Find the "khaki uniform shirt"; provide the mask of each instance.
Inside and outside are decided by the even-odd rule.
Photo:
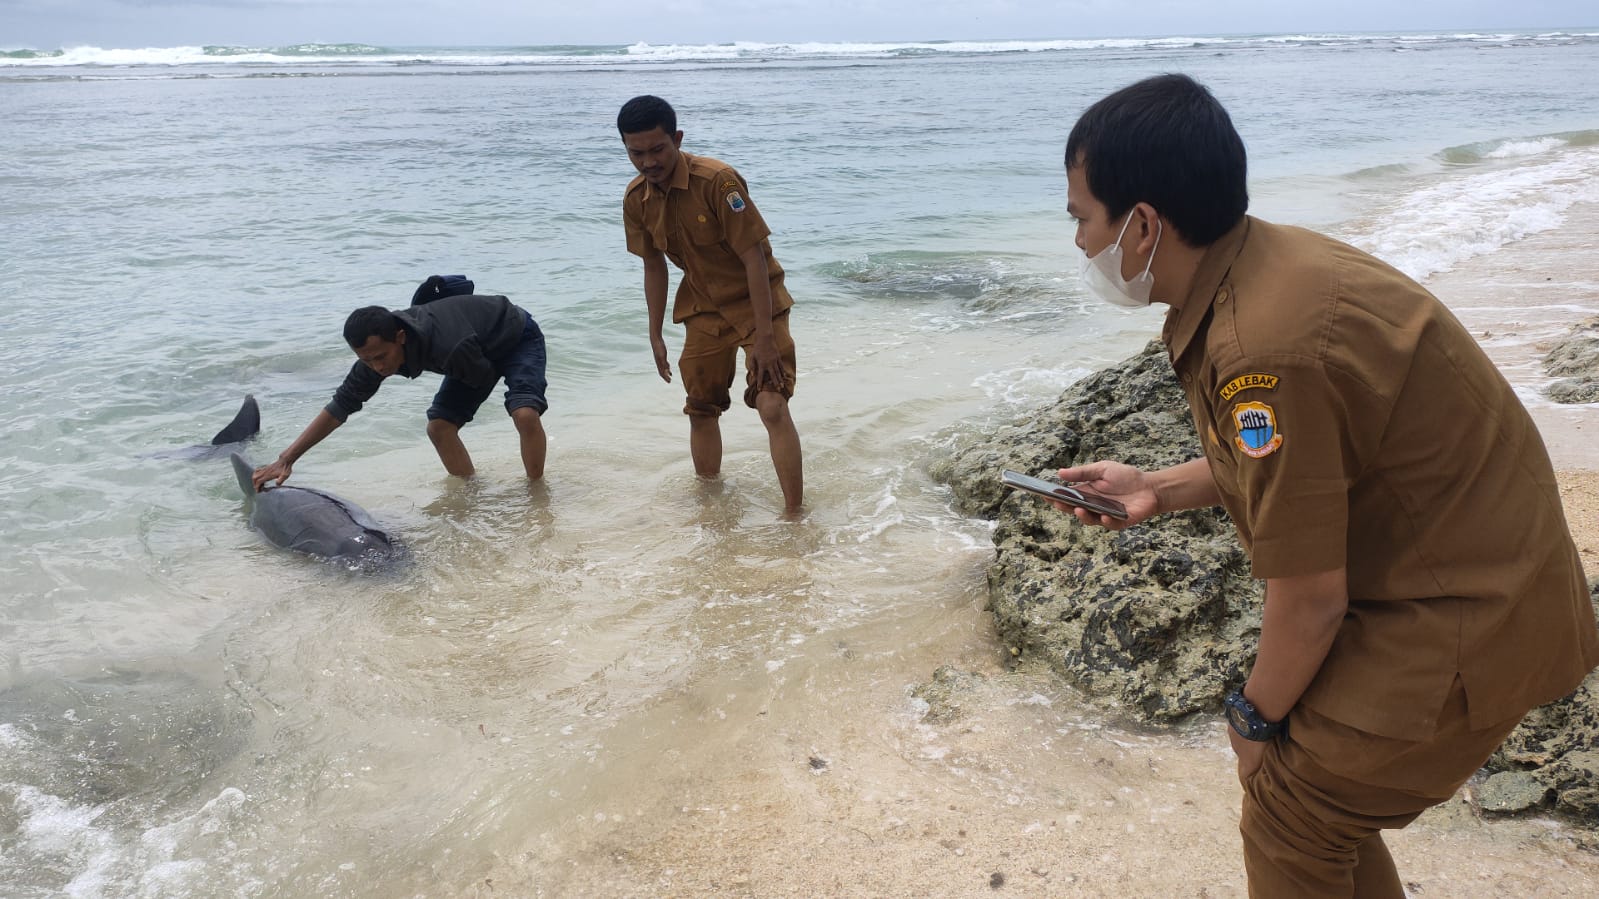
[[[639,175],[628,186],[624,200],[624,219],[628,251],[645,258],[662,251],[683,273],[672,310],[672,320],[680,323],[702,313],[716,312],[744,337],[753,332],[754,324],[747,276],[740,254],[757,244],[763,248],[769,274],[774,316],[792,306],[792,300],[783,284],[784,272],[773,256],[767,237],[770,232],[750,196],[744,180],[731,166],[714,159],[682,153],[669,186],[664,192]]]
[[[1499,723],[1570,692],[1599,661],[1599,636],[1581,565],[1564,517],[1550,460],[1534,424],[1504,378],[1454,316],[1422,286],[1368,254],[1315,233],[1247,218],[1206,251],[1187,299],[1168,313],[1163,338],[1187,396],[1214,479],[1259,578],[1297,576],[1347,567],[1349,607],[1329,654],[1300,702],[1329,718],[1371,733],[1408,740],[1429,737],[1457,674],[1464,685],[1473,729]]]

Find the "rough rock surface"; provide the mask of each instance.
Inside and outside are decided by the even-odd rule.
[[[1043,659],[1090,696],[1121,702],[1155,721],[1171,721],[1199,711],[1215,711],[1227,692],[1241,683],[1255,650],[1260,592],[1228,518],[1218,509],[1179,513],[1118,532],[1085,527],[1040,499],[1002,487],[997,477],[1002,468],[1052,476],[1056,468],[1107,457],[1150,469],[1178,463],[1201,454],[1185,400],[1159,342],[1153,342],[1131,360],[1088,377],[1049,408],[962,449],[934,466],[934,476],[951,484],[957,508],[967,514],[996,519],[997,558],[989,570],[990,597],[1000,636],[1019,659]]]
[[[933,465],[933,476],[951,486],[958,511],[995,520],[996,559],[989,568],[990,605],[1000,637],[1019,661],[1041,660],[1090,697],[1123,708],[1154,722],[1173,721],[1197,712],[1218,713],[1224,695],[1242,681],[1253,659],[1258,633],[1262,587],[1252,577],[1230,520],[1219,508],[1164,516],[1117,533],[1085,527],[1031,495],[1005,489],[998,480],[1002,468],[1051,477],[1057,468],[1109,457],[1147,468],[1176,464],[1201,454],[1185,400],[1158,341],[1136,355],[1073,386],[1057,402],[1008,427],[978,437]],[[1593,675],[1570,697],[1533,711],[1489,763],[1487,772],[1513,774],[1483,783],[1494,808],[1508,812],[1552,808],[1599,825],[1599,675]]]
[[[1522,774],[1539,786],[1539,805],[1576,816],[1593,825],[1599,825],[1599,673],[1591,673],[1581,686],[1568,697],[1532,711],[1488,762],[1488,771]],[[1591,599],[1599,609],[1599,582],[1591,585]]]
[[[1571,404],[1599,402],[1599,317],[1594,317],[1573,327],[1571,334],[1556,344],[1544,358],[1544,369],[1549,376],[1561,378],[1546,389],[1546,395],[1555,402]]]
[[[947,664],[936,669],[930,681],[916,686],[911,691],[911,697],[926,703],[927,707],[922,714],[922,719],[933,723],[946,723],[960,719],[966,714],[966,706],[972,696],[981,689],[984,679],[980,674],[962,671]]]

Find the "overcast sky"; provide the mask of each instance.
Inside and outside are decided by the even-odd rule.
[[[1085,37],[1262,33],[1547,29],[1599,26],[1599,0],[1145,0],[1141,3],[1124,0],[656,0],[646,3],[617,0],[0,0],[0,48],[52,49],[88,45],[106,48],[172,47],[210,44],[272,46],[311,42],[362,43],[393,46],[679,43],[987,39],[1051,39]]]

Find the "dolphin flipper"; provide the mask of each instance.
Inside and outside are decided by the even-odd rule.
[[[215,435],[210,442],[213,446],[244,441],[256,435],[260,429],[260,413],[258,405],[253,395],[247,395],[238,412],[230,424]]]
[[[253,483],[253,466],[240,454],[235,452],[230,454],[230,459],[241,488],[247,499],[253,499],[256,493]]]

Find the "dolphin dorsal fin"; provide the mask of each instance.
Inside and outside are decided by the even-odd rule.
[[[229,455],[241,488],[247,499],[254,499],[255,490],[252,479],[254,468],[241,454],[236,452]]]
[[[260,429],[260,418],[259,407],[253,395],[247,395],[237,414],[229,425],[215,435],[211,441],[212,446],[243,441],[256,435]]]

